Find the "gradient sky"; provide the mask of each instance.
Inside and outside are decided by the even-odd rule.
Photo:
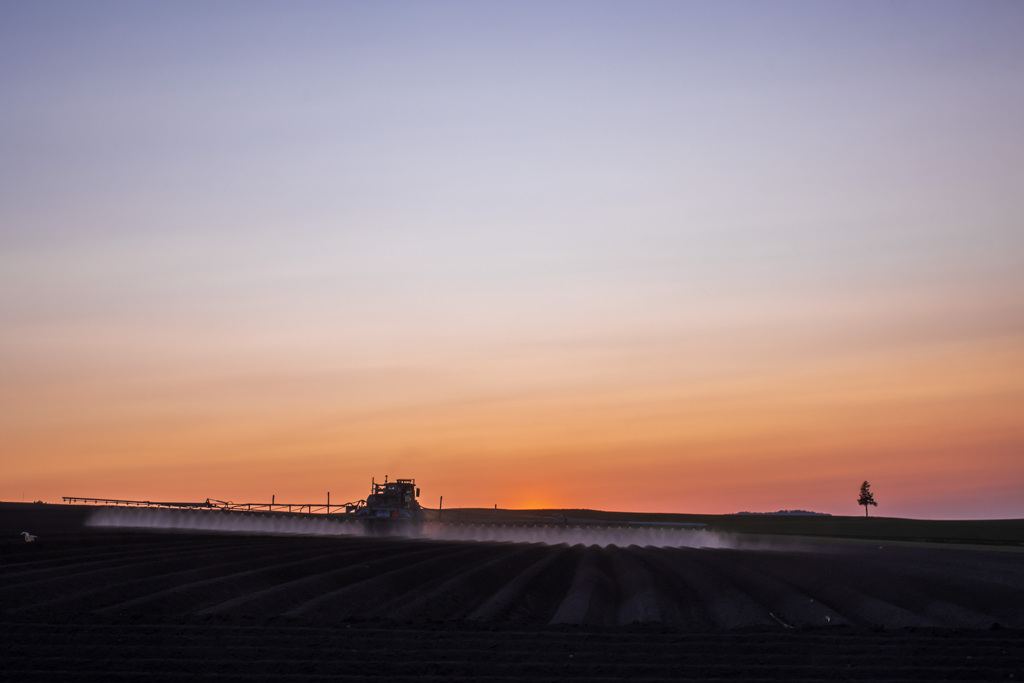
[[[800,508],[856,516],[860,481],[870,480],[881,515],[932,518],[1024,517],[1024,4],[1014,1],[914,2],[96,2],[3,2],[0,15],[0,500],[59,502],[61,497],[308,502],[362,499],[373,477],[416,477],[429,506],[578,507],[614,510],[714,513]]]

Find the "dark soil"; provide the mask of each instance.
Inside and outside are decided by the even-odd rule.
[[[1024,680],[1024,556],[1019,549],[833,542],[767,550],[440,541],[427,539],[153,532],[90,528],[83,524],[90,510],[70,507],[0,504],[0,668],[6,681],[193,680],[720,680]],[[37,533],[38,541],[25,543],[19,531]]]

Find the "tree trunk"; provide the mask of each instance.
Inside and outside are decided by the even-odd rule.
[[[865,516],[867,519],[868,515],[868,509],[869,511],[868,505],[864,504],[865,510]]]

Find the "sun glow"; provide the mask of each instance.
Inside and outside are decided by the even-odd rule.
[[[507,509],[518,510],[541,510],[558,509],[563,507],[554,496],[527,493],[526,494],[514,495],[510,496],[511,503],[507,507]]]

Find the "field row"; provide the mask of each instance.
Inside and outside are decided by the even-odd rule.
[[[613,626],[650,623],[681,633],[753,628],[790,629],[858,627],[865,628],[1024,628],[1020,555],[995,551],[964,552],[908,547],[831,547],[826,550],[758,550],[451,542],[437,540],[94,532],[47,538],[45,542],[6,547],[0,586],[0,606],[6,619],[48,620],[85,614],[150,621],[184,617],[280,618],[321,625],[373,618],[412,623],[469,621],[495,624]]]

